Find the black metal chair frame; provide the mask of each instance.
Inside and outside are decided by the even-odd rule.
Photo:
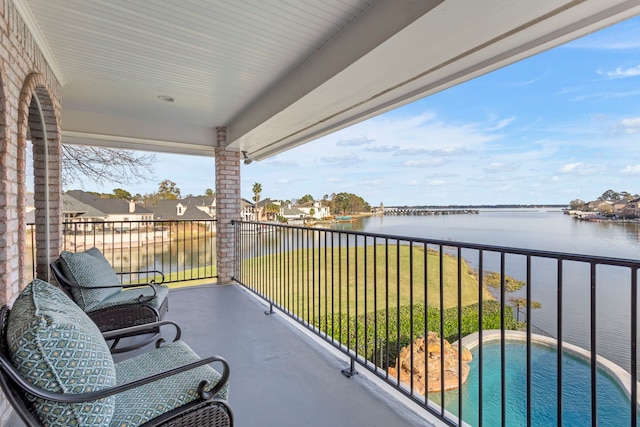
[[[90,289],[104,289],[113,288],[132,289],[146,287],[151,287],[154,294],[147,296],[139,295],[137,303],[111,306],[86,313],[98,327],[101,332],[105,332],[162,321],[168,309],[168,297],[163,301],[158,309],[148,304],[156,295],[156,290],[152,285],[161,285],[164,281],[164,276],[162,272],[155,270],[146,270],[137,272],[121,272],[115,274],[124,275],[153,273],[161,276],[160,282],[153,281],[146,283],[125,285],[121,284],[116,284],[108,286],[95,286]],[[148,326],[126,335],[121,334],[114,338],[110,347],[112,353],[121,353],[137,349],[150,343],[158,338],[159,328]],[[88,289],[73,283],[64,275],[59,259],[50,264],[51,270],[60,288],[75,302],[72,288],[83,289]],[[117,347],[121,339],[144,334],[150,334],[149,338],[124,347]]]
[[[219,356],[212,356],[131,382],[103,389],[98,391],[75,394],[58,393],[42,389],[33,385],[23,378],[11,362],[6,339],[7,320],[10,309],[5,305],[0,310],[0,387],[16,413],[27,426],[38,426],[43,425],[35,412],[31,403],[27,398],[27,394],[51,401],[66,403],[81,403],[103,398],[150,383],[202,366],[217,362],[221,363],[223,367],[220,380],[211,390],[207,390],[211,383],[203,379],[197,386],[198,398],[193,401],[159,416],[143,424],[142,427],[168,426],[190,426],[233,427],[233,414],[227,402],[213,397],[227,384],[229,377],[229,366],[226,360]],[[115,339],[123,333],[130,334],[148,326],[144,325],[103,333],[104,339]],[[159,328],[164,325],[173,325],[176,329],[176,334],[173,341],[180,339],[181,332],[179,327],[174,321],[154,322],[154,327]],[[156,341],[156,347],[160,346],[165,340],[161,338]]]

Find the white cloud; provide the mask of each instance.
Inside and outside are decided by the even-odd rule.
[[[598,164],[589,164],[581,162],[576,162],[567,164],[560,169],[557,173],[566,174],[589,175],[604,172],[606,168],[602,165]]]
[[[429,182],[429,185],[434,186],[442,186],[447,184],[447,181],[443,180],[433,180]]]
[[[281,179],[277,180],[277,183],[280,184],[287,184],[289,183],[289,179],[284,178],[286,179]]]
[[[495,131],[500,130],[504,128],[514,121],[515,120],[514,116],[509,118],[503,119],[499,121],[498,122],[497,124],[490,128],[486,129],[488,131]]]
[[[619,67],[614,70],[608,71],[598,71],[597,73],[606,77],[614,79],[620,78],[624,78],[633,77],[640,75],[640,65],[628,68],[623,68]]]
[[[471,154],[472,151],[464,147],[444,147],[446,148],[436,150],[432,150],[427,153],[437,156],[457,156]]]
[[[432,158],[434,159],[429,159],[411,160],[404,162],[402,165],[407,167],[420,168],[438,166],[445,164],[445,160],[441,158]]]
[[[339,146],[358,146],[372,143],[374,140],[361,135],[362,136],[358,136],[348,139],[342,139],[337,142],[338,147]]]
[[[342,179],[340,178],[335,177],[331,177],[326,180],[328,182],[334,183],[338,182],[342,182]]]
[[[631,118],[624,118],[614,125],[614,128],[621,129],[623,133],[628,134],[634,134],[640,132],[640,117],[635,117]]]
[[[489,173],[507,172],[515,170],[519,168],[519,164],[515,163],[507,162],[494,162],[487,166],[484,170]]]
[[[640,175],[640,164],[632,166],[627,166],[619,172],[626,175]]]
[[[406,149],[401,149],[397,150],[392,154],[395,156],[415,156],[424,154],[428,154],[428,150],[421,148],[404,148]]]
[[[365,150],[373,152],[377,152],[381,153],[392,152],[399,150],[400,147],[396,145],[392,146],[387,145],[383,145],[381,146],[366,148]]]
[[[266,164],[270,166],[283,167],[296,167],[299,165],[298,162],[290,160],[273,160],[271,161],[267,161]]]
[[[360,160],[358,156],[352,152],[347,153],[334,155],[332,156],[325,156],[319,157],[319,161],[326,163],[337,164],[342,165],[347,164],[354,163]]]

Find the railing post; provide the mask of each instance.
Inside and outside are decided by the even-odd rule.
[[[273,304],[271,301],[269,305],[269,310],[264,312],[265,315],[271,315],[275,313],[273,309]]]
[[[357,370],[355,368],[355,360],[352,356],[350,359],[350,364],[349,368],[344,368],[346,369],[341,370],[341,373],[348,378],[350,378],[358,374]]]

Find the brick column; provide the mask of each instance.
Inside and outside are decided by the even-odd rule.
[[[234,273],[235,257],[236,253],[235,242],[235,235],[231,220],[240,220],[240,152],[234,149],[230,149],[226,146],[227,142],[227,127],[217,127],[217,143],[215,151],[215,159],[216,189],[217,245],[216,249],[218,284],[230,284]]]

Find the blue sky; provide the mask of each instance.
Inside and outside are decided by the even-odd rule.
[[[262,196],[274,199],[291,199],[310,194],[317,198],[344,191],[357,194],[373,205],[410,205],[566,203],[575,198],[593,200],[608,189],[640,194],[640,18],[635,18],[351,127],[263,161],[242,166],[242,196],[251,200],[253,182],[262,183]],[[144,194],[155,191],[163,178],[176,182],[183,194],[202,194],[206,188],[214,188],[214,159],[158,154],[155,180],[126,188],[131,192]],[[84,189],[109,192],[117,185],[95,188],[87,184]]]

